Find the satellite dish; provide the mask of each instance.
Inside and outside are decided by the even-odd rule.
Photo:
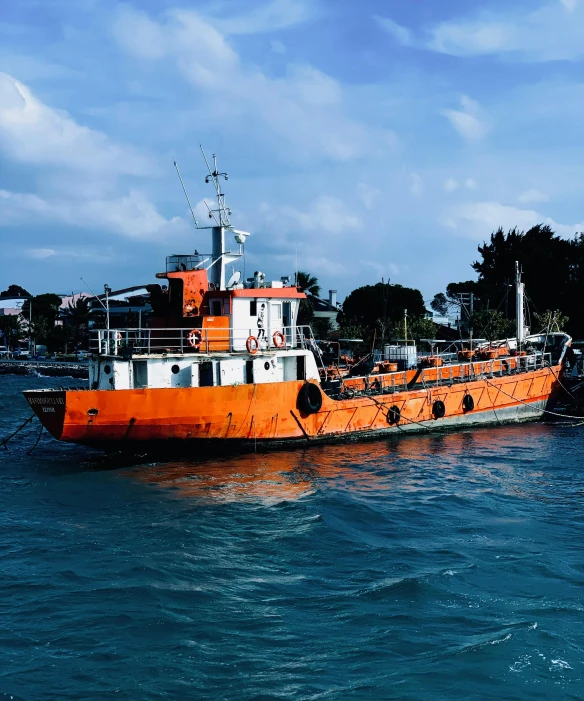
[[[241,272],[239,271],[235,271],[230,278],[226,286],[227,290],[235,286],[240,280],[241,276]]]

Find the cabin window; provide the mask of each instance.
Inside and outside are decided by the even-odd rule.
[[[221,300],[213,300],[211,303],[211,316],[221,316],[222,314],[222,304]]]
[[[250,316],[254,317],[257,316],[257,300],[251,300],[250,303]]]

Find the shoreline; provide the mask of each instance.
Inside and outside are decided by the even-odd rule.
[[[8,359],[0,361],[0,375],[15,375],[24,376],[41,375],[53,377],[69,377],[85,379],[89,377],[88,363],[64,361],[47,361],[13,360]]]

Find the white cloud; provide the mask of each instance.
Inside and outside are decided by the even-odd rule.
[[[245,34],[252,34],[287,29],[305,22],[313,17],[317,8],[317,3],[298,0],[274,0],[254,9],[247,14],[228,18],[220,17],[210,17],[206,19],[219,29],[222,33],[230,35]]]
[[[325,73],[305,64],[289,64],[284,78],[270,78],[255,67],[246,65],[228,41],[228,36],[218,29],[221,25],[204,18],[194,11],[174,10],[167,13],[163,22],[155,22],[146,15],[126,7],[118,16],[113,26],[113,33],[119,44],[128,52],[143,59],[173,58],[181,74],[195,89],[195,95],[204,105],[205,112],[213,116],[216,124],[246,130],[246,138],[255,129],[261,130],[265,140],[266,129],[286,153],[287,158],[304,159],[318,155],[341,161],[369,155],[379,155],[395,144],[395,136],[388,130],[373,129],[347,116],[346,97],[340,83]]]
[[[466,188],[472,190],[474,190],[478,188],[478,184],[476,180],[472,178],[467,178],[464,183]]]
[[[361,219],[349,210],[342,200],[331,196],[322,195],[316,198],[305,211],[289,206],[285,206],[281,208],[282,215],[299,228],[305,232],[323,231],[333,234],[337,234],[346,231],[356,231],[361,229],[363,224]]]
[[[439,24],[431,30],[432,39],[426,47],[436,51],[457,56],[483,55],[500,53],[525,61],[579,60],[584,56],[584,43],[582,39],[584,28],[584,6],[577,0],[549,0],[535,9],[523,11],[511,3],[505,9],[498,12],[481,12],[473,18],[450,20]]]
[[[424,184],[422,179],[420,175],[416,173],[412,173],[411,178],[410,193],[416,197],[420,197],[424,191]]]
[[[408,46],[412,44],[412,39],[411,32],[406,28],[389,18],[382,17],[377,15],[372,17],[378,25],[389,34],[400,44],[404,46]]]
[[[93,172],[106,171],[109,175],[120,174],[144,175],[152,171],[152,164],[145,158],[127,146],[115,144],[103,133],[79,125],[66,113],[49,107],[36,98],[30,89],[8,74],[0,72],[0,149],[12,158],[21,162],[65,167]]]
[[[443,110],[442,113],[450,122],[457,132],[466,140],[470,142],[480,140],[489,132],[489,127],[478,102],[464,95],[460,98],[461,110]]]
[[[373,207],[375,202],[381,193],[379,189],[372,187],[367,184],[362,182],[358,184],[358,194],[366,210],[371,210]]]
[[[284,54],[286,51],[286,47],[283,42],[279,40],[274,39],[270,41],[270,47],[272,51],[273,52],[279,54]]]
[[[40,260],[50,257],[55,255],[56,251],[50,248],[35,248],[31,249],[27,249],[24,254],[33,259]]]
[[[459,184],[457,180],[451,177],[449,177],[444,183],[444,189],[448,192],[453,192],[457,190],[459,188]]]
[[[517,201],[522,204],[530,204],[549,201],[548,195],[536,189],[531,189],[525,191],[521,193],[517,196]]]
[[[464,204],[454,209],[444,223],[448,226],[459,231],[466,236],[480,240],[486,240],[492,232],[501,227],[505,230],[517,227],[520,230],[526,230],[538,224],[547,224],[560,236],[568,237],[584,229],[584,222],[568,225],[559,223],[535,210],[522,209],[493,201]]]
[[[3,224],[38,221],[40,218],[82,228],[99,229],[140,240],[152,240],[162,236],[176,236],[186,233],[189,228],[186,221],[178,217],[166,220],[142,193],[132,190],[128,196],[105,200],[68,200],[64,199],[49,201],[35,195],[23,193],[15,193],[0,189],[0,203]]]

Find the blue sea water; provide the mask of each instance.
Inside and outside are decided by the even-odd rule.
[[[158,461],[123,466],[83,448],[60,444],[45,436],[30,456],[38,431],[33,425],[0,454],[0,698],[31,701],[77,699],[179,700],[364,699],[583,699],[584,679],[584,427],[532,424],[236,457]],[[0,377],[0,438],[20,424],[30,413],[19,392],[25,388],[79,384],[79,380]]]

